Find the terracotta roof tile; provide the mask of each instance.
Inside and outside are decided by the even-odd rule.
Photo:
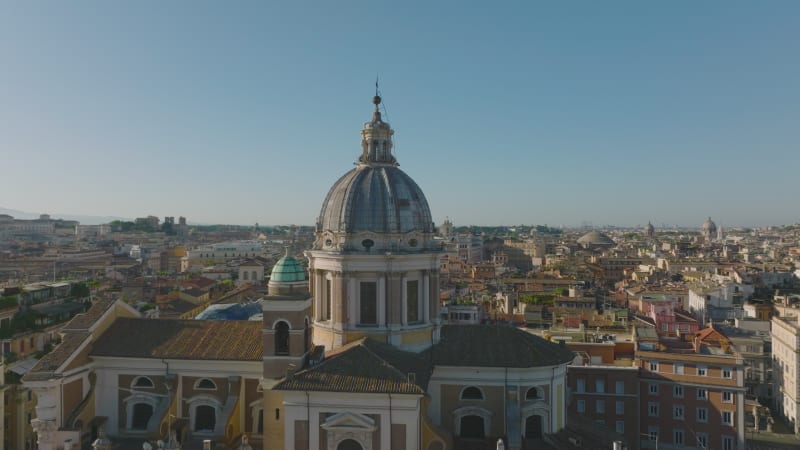
[[[507,326],[471,325],[447,325],[442,327],[440,342],[429,350],[432,354],[432,359],[436,365],[471,367],[498,367],[521,368],[557,365],[569,362],[574,359],[574,353],[569,349],[522,330]]]
[[[77,315],[68,322],[61,331],[84,330],[89,330],[91,326],[95,324],[100,317],[113,306],[115,300],[109,299],[101,299],[94,302],[90,308],[84,313]]]
[[[23,381],[43,381],[54,377],[55,373],[91,334],[87,332],[69,332],[63,334],[62,342],[55,347],[51,352],[42,357],[32,369],[23,377]]]
[[[388,345],[367,339],[361,339],[326,355],[326,359],[318,365],[294,374],[277,384],[273,389],[278,390],[303,390],[324,392],[423,394],[425,390],[414,380],[410,380],[407,371],[411,368],[418,370],[424,367],[424,361],[417,355],[395,349]],[[427,377],[429,370],[423,370],[423,375]]]
[[[105,356],[139,358],[161,358],[207,360],[255,361],[261,361],[263,357],[263,348],[262,323],[257,321],[227,321],[120,318],[95,342],[91,356]]]

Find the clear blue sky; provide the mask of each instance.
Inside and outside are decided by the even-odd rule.
[[[457,224],[641,225],[647,222],[700,226],[708,215],[725,226],[793,223],[800,220],[798,197],[800,161],[800,1],[710,2],[527,2],[499,4],[491,2],[261,2],[138,1],[134,2],[9,2],[0,7],[0,206],[24,211],[125,216],[186,216],[190,221],[212,223],[313,224],[327,190],[358,156],[361,126],[370,116],[375,77],[378,73],[389,120],[396,132],[396,158],[426,193],[437,224],[448,216]]]

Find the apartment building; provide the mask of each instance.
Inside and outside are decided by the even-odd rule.
[[[637,351],[635,365],[640,368],[641,397],[639,411],[642,431],[650,442],[648,447],[652,448],[668,446],[705,449],[740,450],[745,449],[745,409],[744,365],[741,359],[712,348],[705,348],[689,351]]]
[[[772,317],[772,328],[771,332],[772,342],[773,377],[775,381],[775,410],[792,424],[796,434],[800,432],[800,421],[797,416],[800,412],[800,385],[798,378],[800,374],[800,316],[795,316]]]
[[[567,411],[569,424],[577,424],[582,428],[592,428],[605,431],[611,441],[618,440],[623,442],[628,450],[638,450],[640,446],[640,393],[639,370],[624,353],[626,346],[631,352],[633,347],[631,342],[618,342],[607,341],[600,343],[569,342],[566,346],[577,354],[575,362],[568,367],[567,383],[570,394]]]

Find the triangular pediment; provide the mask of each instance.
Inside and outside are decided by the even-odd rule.
[[[377,427],[374,420],[366,416],[360,414],[349,412],[342,412],[329,417],[327,419],[320,427],[328,431],[375,431]]]

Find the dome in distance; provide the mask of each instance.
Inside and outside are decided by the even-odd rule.
[[[616,244],[611,238],[604,234],[597,231],[590,231],[578,239],[576,242],[585,248],[592,247],[612,247],[616,245]]]

